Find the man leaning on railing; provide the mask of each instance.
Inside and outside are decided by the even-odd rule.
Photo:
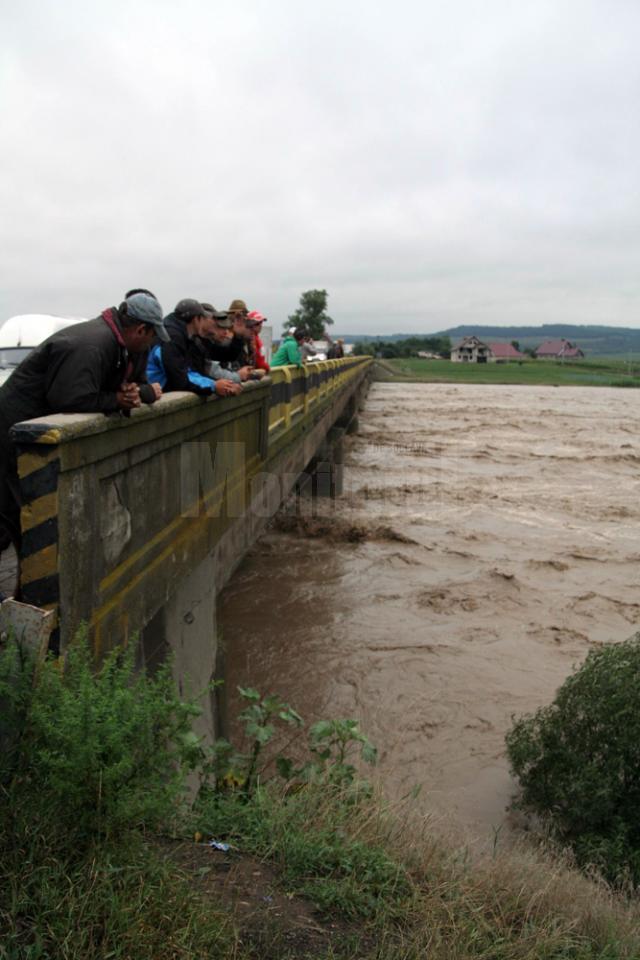
[[[162,322],[162,309],[156,298],[148,290],[130,293],[118,307],[107,308],[96,318],[69,326],[47,338],[23,360],[0,389],[0,514],[6,522],[0,541],[14,539],[18,537],[20,504],[15,448],[9,437],[10,428],[16,423],[57,413],[101,412],[107,414],[120,411],[126,414],[143,403],[153,403],[162,393],[161,387],[146,380],[146,354],[155,338],[168,342],[169,336]],[[1,551],[9,544],[0,542]]]
[[[203,339],[214,338],[217,323],[225,315],[213,315],[198,300],[187,298],[179,301],[172,313],[164,319],[169,336],[168,341],[155,346],[150,354],[147,375],[158,377],[165,391],[184,391],[202,395],[232,396],[240,392],[241,384],[229,378],[214,379],[207,370],[208,359]]]

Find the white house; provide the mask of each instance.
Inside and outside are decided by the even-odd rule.
[[[463,338],[461,342],[451,350],[450,360],[454,362],[470,362],[483,363],[488,361],[490,354],[490,350],[489,346],[481,341],[475,336],[471,335]]]

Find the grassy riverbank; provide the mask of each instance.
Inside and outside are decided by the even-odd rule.
[[[529,360],[518,362],[478,364],[456,363],[445,360],[425,360],[417,358],[387,360],[377,364],[377,372],[380,379],[403,379],[409,381],[492,384],[519,384],[565,386],[593,386],[640,387],[640,366],[637,361],[629,362],[625,360],[601,358],[574,362],[564,362]]]
[[[616,900],[609,892],[531,847],[510,848],[479,859],[437,835],[428,820],[412,814],[410,806],[391,810],[379,799],[312,788],[287,797],[269,790],[261,791],[240,812],[234,804],[213,814],[214,823],[241,849],[268,860],[276,869],[277,887],[293,900],[302,897],[312,908],[311,918],[318,927],[315,939],[287,950],[287,937],[291,935],[291,915],[272,916],[259,935],[260,945],[256,958],[359,958],[373,960],[463,960],[608,960],[636,957],[640,950],[639,911]]]
[[[277,791],[261,790],[247,803],[229,802],[213,814],[218,830],[232,845],[228,853],[212,850],[204,841],[129,833],[127,843],[96,845],[82,858],[48,845],[42,836],[40,849],[3,857],[0,917],[0,956],[5,960],[92,960],[159,960],[217,958],[224,960],[621,960],[640,956],[640,911],[574,871],[533,848],[510,849],[479,860],[437,836],[427,823],[400,811],[390,811],[379,801],[335,795],[313,788],[287,798]],[[201,822],[213,815],[201,812]]]
[[[33,666],[18,648],[0,653],[0,698],[3,702],[0,763],[0,960],[336,960],[616,960],[631,960],[640,956],[640,909],[531,846],[497,850],[481,859],[439,835],[409,802],[392,809],[356,778],[341,747],[326,767],[328,736],[342,729],[342,744],[369,748],[352,721],[315,725],[316,768],[320,780],[259,783],[253,776],[255,752],[243,756],[253,774],[240,779],[221,774],[233,748],[219,740],[215,752],[207,753],[189,730],[194,708],[178,699],[167,669],[150,680],[134,670],[133,655],[115,654],[95,673],[85,647],[68,654],[64,672],[53,661],[38,667],[34,684]],[[301,719],[280,701],[248,692],[247,726],[265,743],[277,723]],[[197,769],[207,785],[194,806],[187,803],[184,775]]]

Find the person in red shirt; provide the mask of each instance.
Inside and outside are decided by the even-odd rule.
[[[262,341],[260,335],[262,328],[262,324],[266,321],[266,317],[258,311],[250,311],[247,316],[247,322],[250,323],[254,331],[254,337],[253,342],[255,353],[255,369],[264,370],[267,374],[271,368],[265,356]]]

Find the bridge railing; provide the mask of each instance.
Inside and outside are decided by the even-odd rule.
[[[368,365],[368,358],[359,357],[340,360],[329,360],[310,363],[301,368],[290,366],[272,369],[270,376],[272,382],[269,409],[269,432],[270,440],[274,440],[308,415],[322,408],[323,404],[336,392],[344,388],[353,377],[359,376],[363,367]]]

